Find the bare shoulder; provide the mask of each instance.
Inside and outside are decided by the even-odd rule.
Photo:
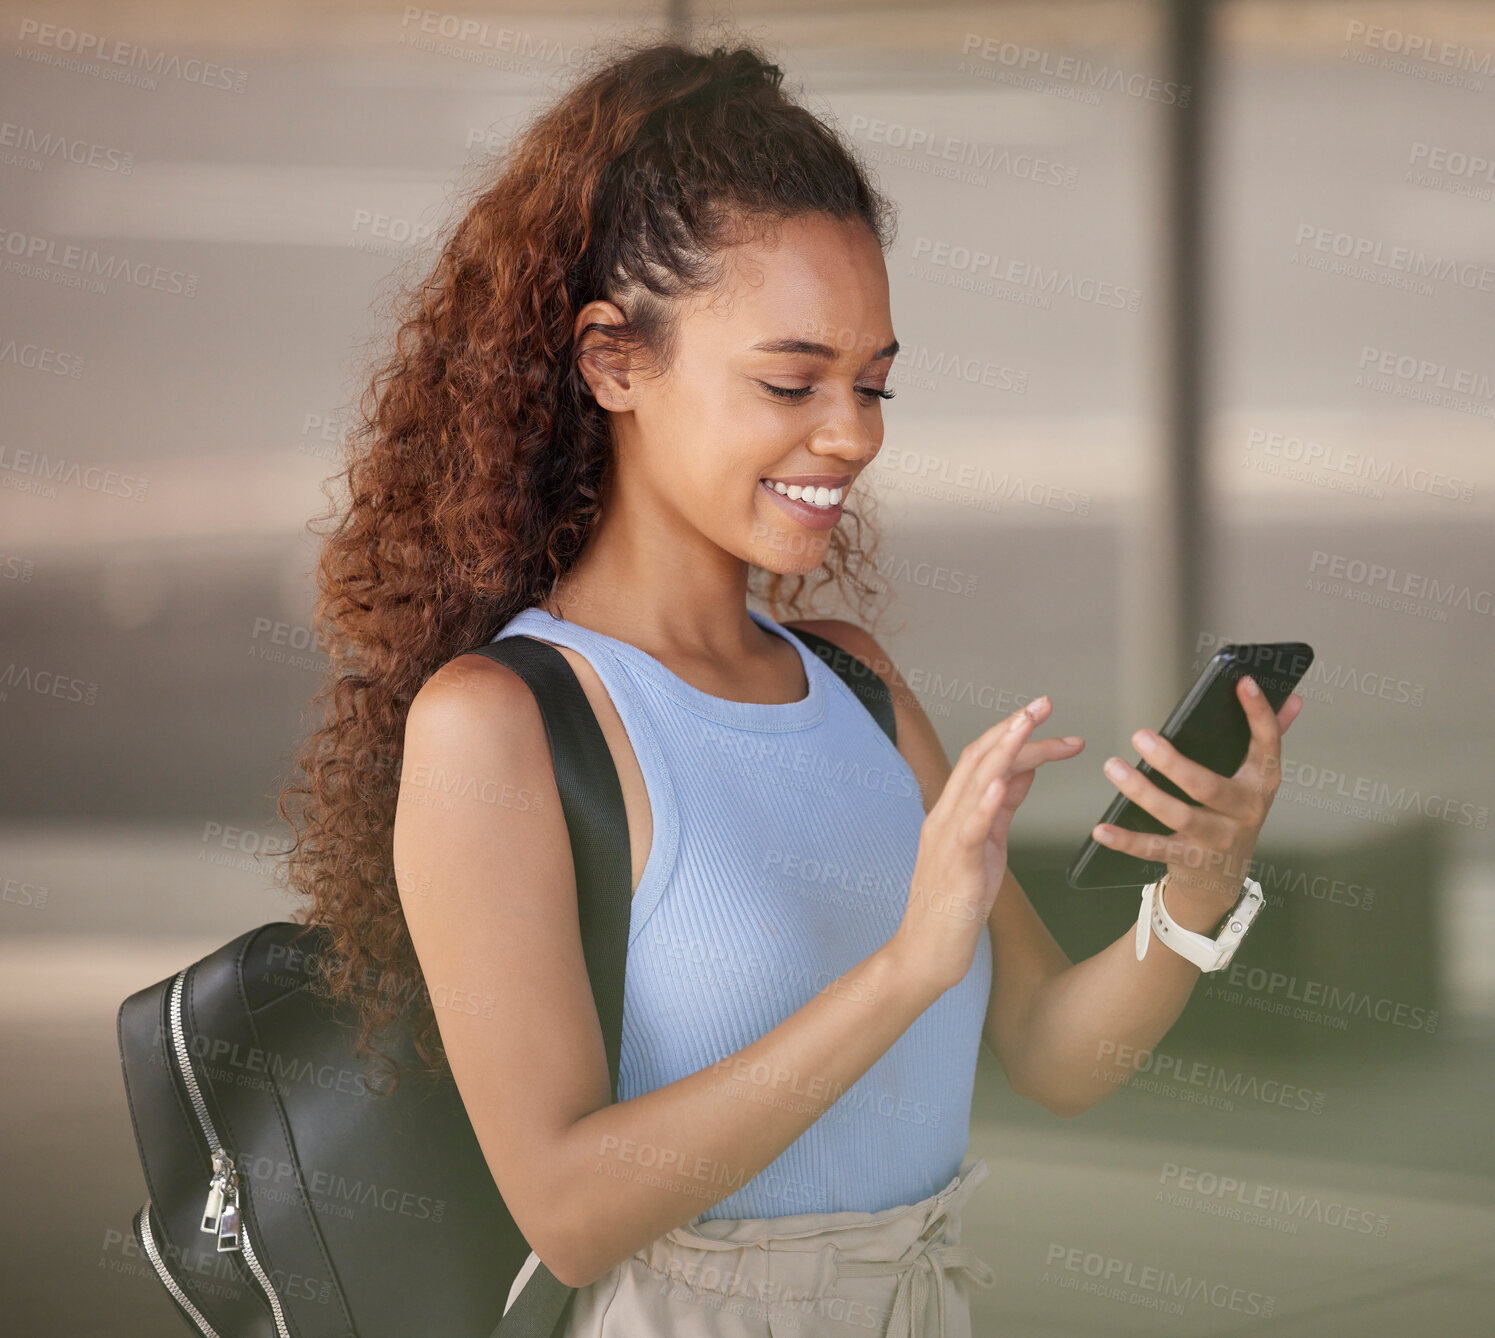
[[[942,791],[952,768],[936,732],[916,695],[906,682],[889,654],[869,632],[851,621],[834,619],[785,622],[785,627],[798,627],[823,637],[867,665],[888,684],[894,707],[898,749],[919,781],[926,813]]]
[[[433,672],[413,697],[407,716],[406,732],[416,729],[421,735],[462,734],[475,729],[522,738],[538,730],[543,739],[543,723],[535,697],[521,677],[506,666],[483,655],[470,653],[455,657]]]
[[[527,683],[510,668],[480,655],[463,653],[431,674],[412,699],[405,722],[394,836],[397,853],[407,856],[404,868],[439,866],[448,878],[445,896],[476,895],[487,915],[493,899],[482,891],[481,866],[507,847],[522,848],[536,878],[516,881],[512,896],[557,896],[557,905],[574,905],[574,898],[558,894],[571,875],[567,833],[560,807],[549,740],[539,706]],[[407,918],[413,928],[429,916],[429,904],[411,905],[405,897]]]
[[[417,813],[421,815],[420,827],[429,833],[449,829],[464,813],[487,833],[515,828],[527,834],[543,833],[548,847],[564,835],[549,739],[537,700],[525,680],[508,667],[479,654],[458,655],[435,671],[418,690],[409,707],[404,732],[397,825],[412,831]]]

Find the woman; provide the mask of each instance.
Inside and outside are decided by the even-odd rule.
[[[794,612],[811,573],[862,596],[863,547],[846,534],[860,478],[879,450],[895,341],[884,261],[889,210],[837,136],[780,91],[781,71],[748,46],[702,53],[668,43],[625,52],[587,76],[520,134],[499,176],[469,208],[400,330],[399,351],[376,380],[345,519],[324,548],[321,605],[341,671],[330,720],[307,747],[310,840],[294,867],[345,954],[344,992],[371,967],[393,978],[421,973],[434,996],[482,1001],[424,1016],[423,1056],[449,1063],[498,1186],[539,1260],[577,1292],[568,1335],[970,1333],[968,1291],[994,1274],[960,1238],[960,1209],[987,1169],[965,1161],[975,1060],[985,1038],[1017,1091],[1061,1115],[1086,1110],[1126,1076],[1111,1057],[1153,1047],[1178,1016],[1200,971],[1163,949],[1136,960],[1131,935],[1072,966],[1005,867],[1008,829],[1040,766],[1080,752],[1082,739],[1033,737],[1052,707],[1043,697],[986,730],[950,765],[920,706],[872,635],[848,620],[802,623],[884,676],[896,699],[896,747],[830,668],[776,620],[746,607],[750,573],[766,573],[770,603]],[[625,795],[633,886],[619,1099],[615,1104],[578,935],[575,880],[544,727],[531,692],[508,668],[462,650],[520,632],[552,642],[576,671],[610,746]],[[1273,712],[1243,691],[1254,743],[1236,778],[1216,777],[1157,744],[1153,762],[1204,803],[1190,809],[1128,770],[1117,786],[1172,826],[1167,909],[1184,926],[1207,933],[1233,902],[1275,787],[1279,737],[1302,701]],[[1114,848],[1152,856],[1146,837],[1099,831]],[[379,999],[361,998],[370,1027],[388,1019]]]

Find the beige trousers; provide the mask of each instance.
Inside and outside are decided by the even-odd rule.
[[[972,1338],[967,1286],[991,1287],[993,1270],[960,1240],[962,1204],[989,1173],[984,1159],[976,1158],[940,1192],[919,1203],[876,1212],[813,1213],[758,1219],[707,1219],[671,1231],[577,1292],[564,1334],[570,1338]]]

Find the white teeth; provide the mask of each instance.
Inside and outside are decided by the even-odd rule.
[[[797,484],[787,485],[779,481],[770,481],[775,491],[794,500],[800,500],[823,509],[829,509],[840,504],[845,494],[845,488],[805,487]]]

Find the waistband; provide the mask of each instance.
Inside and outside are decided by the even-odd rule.
[[[995,1282],[994,1270],[969,1246],[960,1243],[960,1211],[990,1171],[980,1156],[967,1164],[942,1190],[920,1202],[875,1212],[806,1213],[770,1218],[700,1220],[675,1228],[638,1252],[637,1257],[655,1272],[687,1283],[697,1290],[727,1294],[770,1290],[770,1301],[792,1306],[824,1296],[842,1278],[897,1277],[887,1332],[888,1338],[917,1338],[928,1331],[924,1321],[931,1290],[936,1298],[937,1334],[945,1334],[946,1278],[961,1273],[970,1284],[985,1289]]]

